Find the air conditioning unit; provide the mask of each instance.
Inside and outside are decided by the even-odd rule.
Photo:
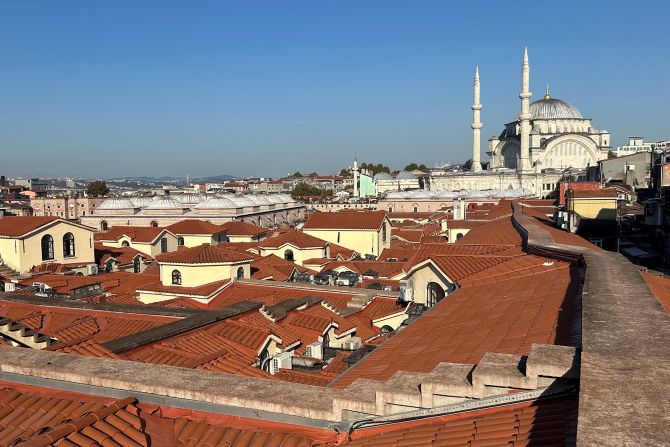
[[[319,342],[315,342],[306,346],[306,356],[309,357],[321,360],[323,359],[323,343]]]
[[[292,354],[289,352],[283,352],[278,354],[271,359],[270,363],[269,372],[273,375],[279,372],[280,369],[292,369]]]
[[[87,265],[86,268],[87,275],[96,275],[98,272],[98,266],[94,264],[89,264],[91,265]]]
[[[362,341],[360,337],[352,337],[350,340],[344,343],[344,349],[347,350],[356,350],[361,348],[362,346]]]
[[[413,290],[410,284],[408,283],[402,283],[401,282],[399,292],[400,290],[400,301],[408,303],[413,301]]]
[[[4,291],[7,292],[12,292],[16,291],[16,284],[12,282],[5,282],[4,285]]]

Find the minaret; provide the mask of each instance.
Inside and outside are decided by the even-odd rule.
[[[353,166],[354,186],[354,197],[358,197],[360,196],[358,183],[359,171],[357,162],[357,158],[355,155],[354,160]]]
[[[482,107],[480,101],[480,84],[478,66],[476,66],[474,82],[472,111],[473,109],[473,121],[471,125],[473,132],[472,162],[470,171],[474,172],[478,172],[482,170],[480,159],[480,131],[483,125],[480,120],[480,112]]]
[[[526,173],[531,171],[529,142],[530,136],[530,120],[531,116],[529,107],[530,99],[532,95],[529,88],[530,80],[530,71],[527,46],[525,47],[522,68],[522,89],[519,96],[521,100],[521,112],[519,116],[520,124],[520,156],[519,163],[517,167],[517,171]]]

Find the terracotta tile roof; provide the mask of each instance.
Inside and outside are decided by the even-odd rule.
[[[60,220],[63,220],[56,217],[44,216],[8,216],[0,218],[0,236],[15,237],[20,237],[50,223]]]
[[[406,306],[397,304],[397,300],[376,297],[358,314],[370,320],[375,320],[384,317],[399,313],[404,311]]]
[[[253,260],[253,256],[249,254],[246,255],[236,251],[229,250],[218,245],[203,244],[199,246],[188,248],[184,248],[176,251],[160,254],[156,258],[160,263],[179,264],[208,264],[231,263],[247,261]]]
[[[214,224],[208,221],[195,219],[185,219],[165,227],[175,235],[216,235],[225,231],[222,226]]]
[[[41,283],[47,285],[58,293],[70,295],[76,290],[82,288],[102,284],[103,279],[96,275],[86,276],[52,274],[47,273],[38,275],[19,281],[20,285],[28,287],[35,283]]]
[[[454,256],[456,257],[446,256],[432,255],[428,258],[452,281],[460,283],[460,281],[470,276],[508,260],[509,258],[505,257],[485,256]]]
[[[378,259],[382,261],[385,261],[390,258],[394,258],[400,261],[406,261],[416,255],[421,246],[413,244],[411,248],[407,248],[393,247],[383,250],[379,256]]]
[[[121,359],[123,358],[115,354],[94,340],[86,340],[84,341],[75,341],[67,343],[59,343],[48,348],[48,350],[72,354],[95,357],[117,359]]]
[[[262,235],[267,233],[267,229],[255,225],[240,221],[232,221],[224,223],[220,226],[228,235],[233,236],[255,236]]]
[[[5,385],[0,391],[0,440],[4,446],[14,445],[19,440],[31,445],[55,445],[69,447],[86,447],[94,445],[148,446],[147,434],[142,431],[142,424],[139,418],[134,397],[119,400],[96,398],[88,398],[85,402],[75,398],[65,398],[47,393],[25,392],[18,391],[15,386],[9,387]]]
[[[346,269],[359,274],[364,274],[370,271],[376,272],[380,278],[387,278],[402,274],[404,262],[374,261],[333,261],[323,267],[322,271],[332,270],[342,268]]]
[[[334,243],[330,243],[330,256],[333,258],[338,258],[344,260],[348,260],[356,256],[358,253],[353,250],[344,247]]]
[[[100,267],[104,267],[106,263],[109,259],[113,258],[121,265],[128,265],[133,263],[135,257],[139,256],[143,258],[147,258],[147,255],[131,247],[120,247],[118,248],[105,246],[98,243],[96,243],[94,249],[95,262]]]
[[[556,447],[573,445],[576,435],[578,398],[569,396],[543,399],[505,406],[501,406],[445,416],[419,419],[411,422],[390,424],[380,427],[355,431],[352,435],[352,441],[346,445],[352,447],[375,446],[379,447],[422,446],[461,446],[465,447],[486,446],[549,446]]]
[[[472,229],[454,244],[474,244],[522,246],[522,237],[512,224],[511,218],[504,217]]]
[[[441,362],[477,364],[486,352],[527,355],[533,343],[541,343],[565,345],[578,345],[580,338],[577,317],[579,275],[575,269],[554,269],[544,273],[487,284],[458,289],[366,357],[337,379],[332,386],[343,389],[359,377],[386,381],[397,371],[430,372]]]
[[[405,229],[393,228],[391,234],[392,232],[392,237],[398,238],[408,242],[416,243],[420,243],[423,236],[424,236],[424,232],[422,230],[410,229]]]
[[[558,269],[566,269],[570,268],[570,263],[554,259],[550,259],[533,255],[528,255],[509,258],[505,258],[503,262],[498,263],[491,267],[472,274],[460,280],[458,284],[462,287],[485,284],[515,278],[519,278]]]
[[[353,230],[379,230],[387,215],[386,211],[341,211],[337,212],[317,212],[310,215],[303,228],[306,229],[336,229]]]
[[[209,297],[213,294],[222,289],[226,284],[230,283],[230,279],[225,279],[223,280],[217,281],[198,286],[192,287],[172,285],[165,285],[159,281],[143,285],[143,286],[137,290],[157,292],[180,295],[204,297]]]
[[[333,379],[333,375],[329,374],[324,374],[320,371],[310,372],[312,371],[292,370],[281,370],[272,377],[276,380],[305,384],[306,385],[320,386],[324,387]]]
[[[660,275],[647,273],[641,273],[643,278],[658,301],[665,310],[666,312],[670,314],[670,279],[664,277]]]
[[[294,289],[283,287],[275,287],[270,284],[264,285],[236,281],[213,298],[208,304],[208,308],[218,308],[230,305],[246,300],[256,301],[268,305],[276,304],[291,298],[314,297],[314,296],[326,299],[345,297],[349,301],[353,295],[345,290],[337,293],[329,291]]]
[[[285,260],[274,255],[270,255],[255,260],[251,263],[252,279],[264,279],[271,278],[275,281],[285,282],[289,280],[295,271],[301,272],[317,273],[289,261]]]
[[[165,229],[160,227],[120,226],[114,226],[107,231],[107,232],[95,234],[95,241],[116,241],[123,236],[129,237],[133,242],[140,243],[151,243],[155,242]]]
[[[365,278],[355,285],[358,288],[371,288],[370,285],[378,285],[382,286],[391,287],[391,291],[398,291],[400,288],[400,280],[393,280],[381,278]]]
[[[576,190],[568,190],[566,194],[568,198],[572,197],[577,198],[608,198],[606,199],[617,198],[618,194],[617,190],[613,188],[601,188],[603,189],[587,190],[578,189]]]
[[[271,248],[276,249],[288,244],[300,249],[317,248],[323,248],[328,245],[328,242],[300,231],[293,230],[265,240],[259,244],[259,248]]]

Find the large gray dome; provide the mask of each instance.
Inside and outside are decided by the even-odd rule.
[[[96,209],[101,210],[106,210],[127,209],[132,209],[136,207],[129,199],[125,198],[118,197],[108,198]]]
[[[531,120],[544,119],[583,119],[583,117],[577,108],[566,102],[546,95],[543,99],[530,103]]]

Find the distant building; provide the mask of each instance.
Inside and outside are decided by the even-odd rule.
[[[629,155],[619,156],[615,158],[599,161],[598,166],[589,171],[589,180],[608,182],[619,182],[633,188],[649,188],[651,185],[651,165],[652,155],[651,151],[641,151]]]
[[[66,196],[62,197],[41,197],[31,198],[30,204],[33,209],[34,216],[55,216],[67,219],[78,219],[85,216],[89,216],[95,213],[96,208],[100,206],[106,199],[101,197],[71,197]]]
[[[36,178],[28,179],[18,178],[14,180],[14,184],[16,185],[25,187],[26,189],[35,190],[47,190],[48,186],[47,182]]]
[[[628,137],[628,145],[619,146],[612,152],[618,157],[626,156],[640,152],[652,152],[652,144],[644,141],[643,137]]]

